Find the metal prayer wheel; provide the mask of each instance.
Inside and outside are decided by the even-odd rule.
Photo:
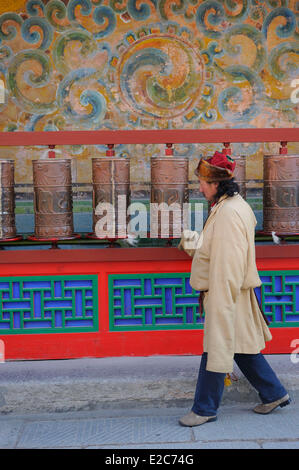
[[[183,204],[189,202],[188,185],[188,171],[189,162],[188,158],[169,156],[161,157],[151,157],[151,238],[180,238],[184,225],[184,208]]]
[[[130,200],[130,159],[126,157],[105,156],[92,159],[92,173],[93,195],[93,233],[96,238],[127,238],[127,211]]]
[[[14,160],[0,160],[0,240],[12,239],[16,237],[15,216],[15,204],[14,181]]]
[[[238,156],[233,158],[236,163],[236,166],[234,172],[234,177],[236,182],[239,186],[240,191],[240,195],[245,199],[246,199],[246,157],[244,156]]]
[[[35,215],[35,237],[38,239],[47,239],[52,240],[58,239],[62,240],[75,238],[73,224],[73,215],[71,159],[48,159],[44,160],[33,160],[34,209]]]
[[[287,235],[298,234],[299,228],[299,155],[264,155],[264,181],[263,204],[263,232],[269,234],[273,231],[280,235]]]

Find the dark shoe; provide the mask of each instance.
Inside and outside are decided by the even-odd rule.
[[[265,404],[260,404],[256,406],[253,410],[255,412],[261,414],[268,414],[278,407],[283,407],[287,405],[291,402],[289,395],[288,394],[286,395],[280,399],[274,402]]]
[[[184,416],[179,420],[179,423],[183,426],[189,426],[191,427],[201,425],[207,422],[217,421],[217,416],[202,416],[195,414],[192,410],[191,412]]]

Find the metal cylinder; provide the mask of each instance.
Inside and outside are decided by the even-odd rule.
[[[107,156],[92,158],[92,173],[93,195],[93,235],[99,238],[127,238],[127,211],[130,201],[130,161],[129,157],[122,157]]]
[[[71,162],[71,159],[48,159],[46,160],[33,160],[34,207],[35,217],[35,237],[39,239],[58,239],[62,240],[75,238],[73,226],[73,214]]]
[[[245,199],[246,199],[246,157],[244,156],[238,156],[233,158],[236,163],[236,166],[234,172],[234,177],[236,182],[239,186],[240,191],[240,195]]]
[[[188,169],[189,159],[185,157],[178,157],[168,156],[158,157],[151,157],[151,238],[180,238],[184,225],[184,208],[183,204],[189,202],[188,185]]]
[[[299,155],[264,155],[264,180],[263,203],[263,232],[268,233],[275,232],[282,235],[289,235],[298,234],[299,228]]]
[[[12,239],[16,237],[15,216],[15,204],[14,181],[14,160],[0,160],[0,240]]]

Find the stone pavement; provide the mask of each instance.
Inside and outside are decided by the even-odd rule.
[[[257,415],[250,410],[260,399],[236,366],[235,373],[239,379],[226,387],[217,421],[193,428],[185,428],[178,424],[178,418],[190,410],[192,403],[200,360],[200,356],[164,356],[74,359],[68,360],[7,362],[0,364],[0,449],[103,449],[109,450],[152,449],[278,449],[299,449],[299,364],[292,362],[289,355],[265,356],[288,391],[292,400],[291,405],[276,410],[268,416]]]
[[[104,450],[153,449],[191,450],[224,449],[299,449],[299,409],[298,404],[294,403],[286,407],[277,409],[268,416],[257,415],[251,411],[253,404],[223,405],[218,413],[218,420],[198,427],[191,428],[183,427],[178,424],[178,418],[189,411],[185,408],[155,408],[123,410],[101,410],[85,412],[54,413],[17,415],[0,415],[0,449],[100,449]]]
[[[0,414],[14,413],[83,411],[112,408],[127,408],[155,406],[187,407],[193,399],[200,361],[200,356],[151,356],[145,357],[87,358],[66,360],[24,361],[0,363]],[[299,399],[299,363],[293,363],[289,355],[271,355],[265,356],[292,397]],[[236,366],[235,370],[238,380],[225,388],[222,403],[227,404],[254,402],[259,402],[257,394]]]

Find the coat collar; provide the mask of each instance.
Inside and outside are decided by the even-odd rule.
[[[218,202],[212,207],[204,225],[204,228],[206,228],[211,222],[214,218],[216,214],[220,207],[222,207],[223,204],[228,197],[227,195],[222,195],[224,196],[221,196]]]

